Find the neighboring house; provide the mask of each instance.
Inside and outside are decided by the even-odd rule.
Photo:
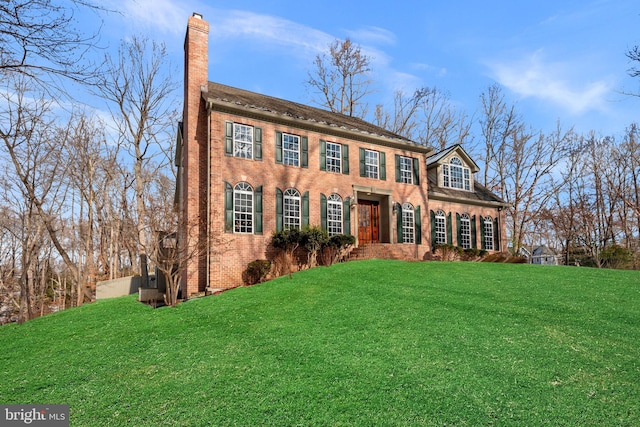
[[[530,247],[522,247],[520,250],[520,255],[526,259],[528,263],[532,264],[545,265],[559,265],[558,259],[558,255],[552,250],[546,246],[539,246],[534,248]]]
[[[331,234],[353,234],[357,245],[390,244],[408,259],[422,259],[440,242],[497,251],[504,246],[504,229],[501,211],[506,204],[472,179],[477,167],[459,145],[435,155],[428,148],[359,119],[208,81],[208,23],[195,13],[189,20],[185,42],[185,83],[183,120],[179,127],[176,162],[179,169],[175,200],[189,222],[179,233],[179,239],[191,235],[194,240],[216,236],[215,243],[200,257],[186,267],[183,296],[188,297],[207,288],[228,288],[242,285],[242,273],[251,261],[265,258],[272,232],[288,227],[320,226]]]

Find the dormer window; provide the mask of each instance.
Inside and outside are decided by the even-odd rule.
[[[464,166],[463,162],[457,157],[453,157],[448,164],[443,164],[443,186],[446,187],[468,191],[471,191],[471,176],[470,169]]]

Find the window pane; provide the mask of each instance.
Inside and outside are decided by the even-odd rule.
[[[250,159],[252,158],[253,138],[253,127],[240,124],[234,124],[234,157],[246,158]]]
[[[234,231],[237,233],[253,233],[253,190],[251,186],[244,182],[240,182],[234,188]]]
[[[461,217],[460,231],[461,237],[461,242],[459,242],[459,245],[466,249],[471,248],[470,231],[470,219],[467,214],[463,214]]]
[[[287,189],[284,194],[284,228],[293,228],[300,229],[300,219],[301,205],[300,194],[297,190],[293,189]]]
[[[411,184],[413,183],[413,159],[406,157],[400,157],[400,174],[401,172],[400,180],[401,182]]]
[[[329,196],[327,203],[327,221],[328,233],[330,236],[343,233],[342,228],[342,210],[343,206],[342,199],[337,194],[333,194]]]
[[[326,149],[326,171],[341,173],[341,145],[339,144],[327,142]]]
[[[379,175],[379,152],[370,150],[365,150],[365,175],[366,177],[378,179]]]
[[[299,166],[299,156],[300,140],[298,136],[286,134],[283,134],[283,164],[295,166]]]
[[[410,203],[405,203],[402,207],[402,223],[403,243],[415,243],[414,212],[413,207]]]
[[[435,218],[436,244],[446,244],[446,217],[443,211],[441,210],[436,212]]]
[[[485,249],[488,250],[494,250],[494,246],[493,225],[493,221],[491,217],[484,217],[484,227]]]

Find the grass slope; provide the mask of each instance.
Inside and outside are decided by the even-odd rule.
[[[71,406],[71,423],[78,426],[259,425],[640,425],[640,277],[637,272],[479,263],[412,263],[372,260],[314,269],[252,287],[236,289],[215,297],[192,300],[173,308],[154,309],[135,303],[135,296],[103,301],[29,322],[0,328],[0,403],[63,403]]]

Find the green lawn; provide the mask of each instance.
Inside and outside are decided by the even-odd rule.
[[[346,263],[299,273],[256,286],[236,289],[214,297],[191,300],[176,307],[155,309],[136,303],[135,296],[103,301],[18,325],[0,327],[0,403],[69,404],[73,426],[241,425],[370,426],[424,425],[640,426],[640,272],[500,264],[428,262],[418,263],[372,260]]]

